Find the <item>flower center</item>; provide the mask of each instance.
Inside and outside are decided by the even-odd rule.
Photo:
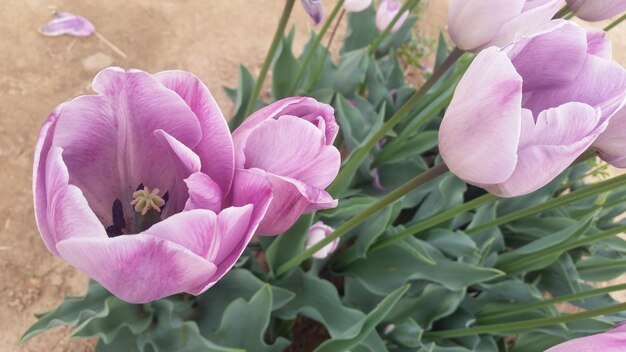
[[[149,210],[153,209],[160,213],[162,208],[165,204],[165,200],[157,194],[161,191],[157,188],[155,188],[151,191],[147,186],[143,188],[138,190],[133,193],[133,201],[130,202],[134,207],[135,212],[140,213],[143,217],[147,214]]]

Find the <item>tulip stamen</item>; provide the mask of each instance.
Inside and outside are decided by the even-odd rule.
[[[146,215],[149,210],[153,209],[160,213],[161,211],[161,207],[165,205],[165,200],[157,194],[161,191],[157,188],[155,188],[151,191],[148,187],[144,187],[138,190],[133,193],[133,200],[130,204],[134,206],[134,210],[142,215]]]

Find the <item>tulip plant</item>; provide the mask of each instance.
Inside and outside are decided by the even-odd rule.
[[[36,222],[48,250],[93,279],[83,297],[67,297],[57,308],[45,314],[23,335],[23,340],[60,325],[72,325],[75,338],[98,336],[97,351],[434,351],[441,352],[626,351],[626,303],[617,301],[609,294],[626,288],[626,284],[606,284],[626,273],[626,220],[626,175],[607,178],[607,165],[626,168],[626,70],[611,59],[611,44],[605,31],[587,28],[566,19],[604,20],[626,12],[625,0],[450,0],[448,33],[440,36],[433,68],[422,85],[415,87],[405,81],[406,66],[399,52],[416,39],[413,28],[419,19],[420,0],[337,0],[330,14],[323,14],[321,0],[286,0],[277,31],[257,78],[241,65],[237,87],[225,89],[236,107],[226,119],[204,83],[190,72],[168,71],[152,74],[136,69],[106,68],[92,82],[94,94],[80,96],[59,105],[42,124],[34,157],[33,187]],[[286,29],[291,11],[301,4],[319,27],[300,54],[293,51],[294,32]],[[337,28],[346,22],[347,32],[337,62],[329,50]],[[263,89],[268,70],[273,71],[268,95]],[[578,308],[575,313],[562,309],[565,302]],[[606,28],[616,28],[624,15]]]

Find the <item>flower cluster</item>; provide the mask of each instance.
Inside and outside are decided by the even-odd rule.
[[[133,303],[147,302],[180,292],[199,294],[208,289],[233,266],[255,233],[275,235],[289,228],[303,213],[336,206],[336,202],[324,189],[336,176],[340,163],[339,151],[331,145],[338,131],[331,107],[309,98],[292,98],[277,102],[255,113],[231,135],[225,119],[206,86],[192,74],[180,71],[168,71],[152,75],[142,71],[108,68],[99,73],[93,82],[94,95],[81,96],[59,106],[47,119],[41,129],[35,153],[33,187],[37,224],[48,249],[96,280],[118,297]]]

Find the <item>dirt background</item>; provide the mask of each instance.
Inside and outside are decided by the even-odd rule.
[[[220,87],[236,85],[238,63],[246,64],[256,76],[268,48],[283,4],[280,0],[88,0],[81,1],[3,0],[0,16],[0,166],[0,192],[3,200],[0,204],[0,352],[27,351],[93,351],[94,340],[69,340],[69,329],[59,329],[34,338],[21,346],[17,339],[35,320],[33,314],[53,309],[67,294],[80,294],[86,286],[87,278],[49,253],[40,238],[34,220],[31,190],[32,154],[39,126],[51,110],[62,101],[90,91],[90,82],[96,72],[107,66],[113,65],[155,72],[168,69],[184,69],[195,73],[207,84],[228,117],[233,107]],[[85,38],[58,37],[50,38],[39,35],[37,28],[49,20],[54,9],[76,13],[91,20],[99,33],[125,53],[123,58],[96,36]],[[423,1],[426,21],[419,26],[422,35],[434,37],[445,24],[447,0]],[[299,53],[313,25],[297,2],[291,20],[297,29],[295,48]],[[626,24],[612,32],[615,58],[626,65]],[[328,14],[335,1],[323,0]],[[334,47],[338,48],[344,28],[340,28]]]

